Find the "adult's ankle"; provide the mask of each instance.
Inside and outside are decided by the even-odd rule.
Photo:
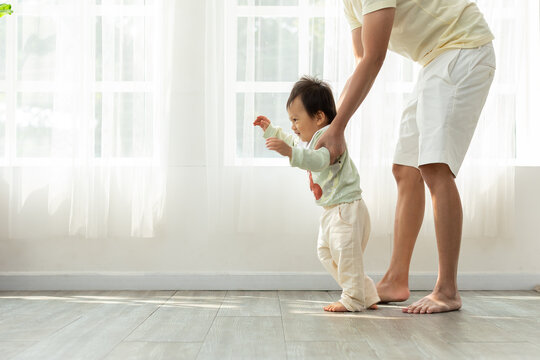
[[[459,291],[456,284],[450,284],[442,285],[438,284],[434,287],[433,292],[435,294],[440,294],[448,298],[458,298],[459,296]]]
[[[384,282],[385,281],[407,285],[408,285],[408,271],[406,271],[399,269],[389,268],[383,277]]]

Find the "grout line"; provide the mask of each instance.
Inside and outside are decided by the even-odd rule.
[[[30,341],[34,343],[33,344],[26,348],[15,354],[14,357],[15,358],[19,356],[25,352],[40,344],[42,342],[47,340],[51,337],[65,328],[78,321],[85,316],[83,314],[72,321],[68,323],[52,333],[48,335],[44,338],[36,341]],[[12,342],[10,341],[1,341],[4,342]],[[22,343],[25,340],[21,340]]]
[[[172,295],[162,303],[157,306],[155,310],[151,313],[135,327],[123,338],[115,345],[112,347],[110,351],[105,354],[102,358],[102,359],[106,359],[109,354],[111,353],[122,343],[137,329],[152,316],[155,312],[159,310],[163,304],[167,303],[176,293],[178,291],[174,291]]]
[[[282,328],[283,337],[286,360],[288,360],[288,348],[287,344],[288,344],[286,339],[285,334],[283,318],[283,312],[281,304],[280,294],[280,290],[277,290],[278,304],[279,302],[280,312],[280,316]]]
[[[206,339],[212,328],[216,319],[217,318],[223,304],[223,303],[227,297],[229,290],[227,290],[224,297],[223,297],[219,308],[216,312],[211,324],[210,325],[204,337],[200,347],[195,358],[196,359],[198,358],[203,347],[206,341]]]

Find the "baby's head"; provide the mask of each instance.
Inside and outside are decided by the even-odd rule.
[[[287,109],[292,126],[291,128],[302,141],[309,142],[315,133],[320,129],[331,123],[335,117],[337,112],[333,95],[329,85],[322,81],[312,77],[305,76],[295,83],[287,102]]]

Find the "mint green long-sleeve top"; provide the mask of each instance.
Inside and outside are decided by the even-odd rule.
[[[360,178],[357,169],[349,155],[347,150],[342,154],[334,164],[330,164],[330,154],[327,148],[322,147],[316,150],[314,149],[320,136],[329,128],[327,126],[318,130],[307,145],[302,146],[299,138],[295,135],[286,133],[279,127],[270,124],[263,135],[266,138],[275,137],[280,139],[292,147],[292,155],[290,161],[291,166],[307,170],[310,178],[310,188],[314,195],[316,200],[316,204],[322,206],[330,206],[342,203],[352,202],[361,198],[362,191],[360,187]]]

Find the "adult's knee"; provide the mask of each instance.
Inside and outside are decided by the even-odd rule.
[[[418,185],[418,183],[423,183],[423,180],[419,170],[416,168],[409,166],[401,165],[397,164],[393,164],[392,171],[394,177],[398,185],[408,185],[406,184],[414,185]]]
[[[420,166],[420,173],[424,181],[429,188],[433,188],[442,183],[453,181],[454,177],[448,165],[444,163],[434,163]]]

